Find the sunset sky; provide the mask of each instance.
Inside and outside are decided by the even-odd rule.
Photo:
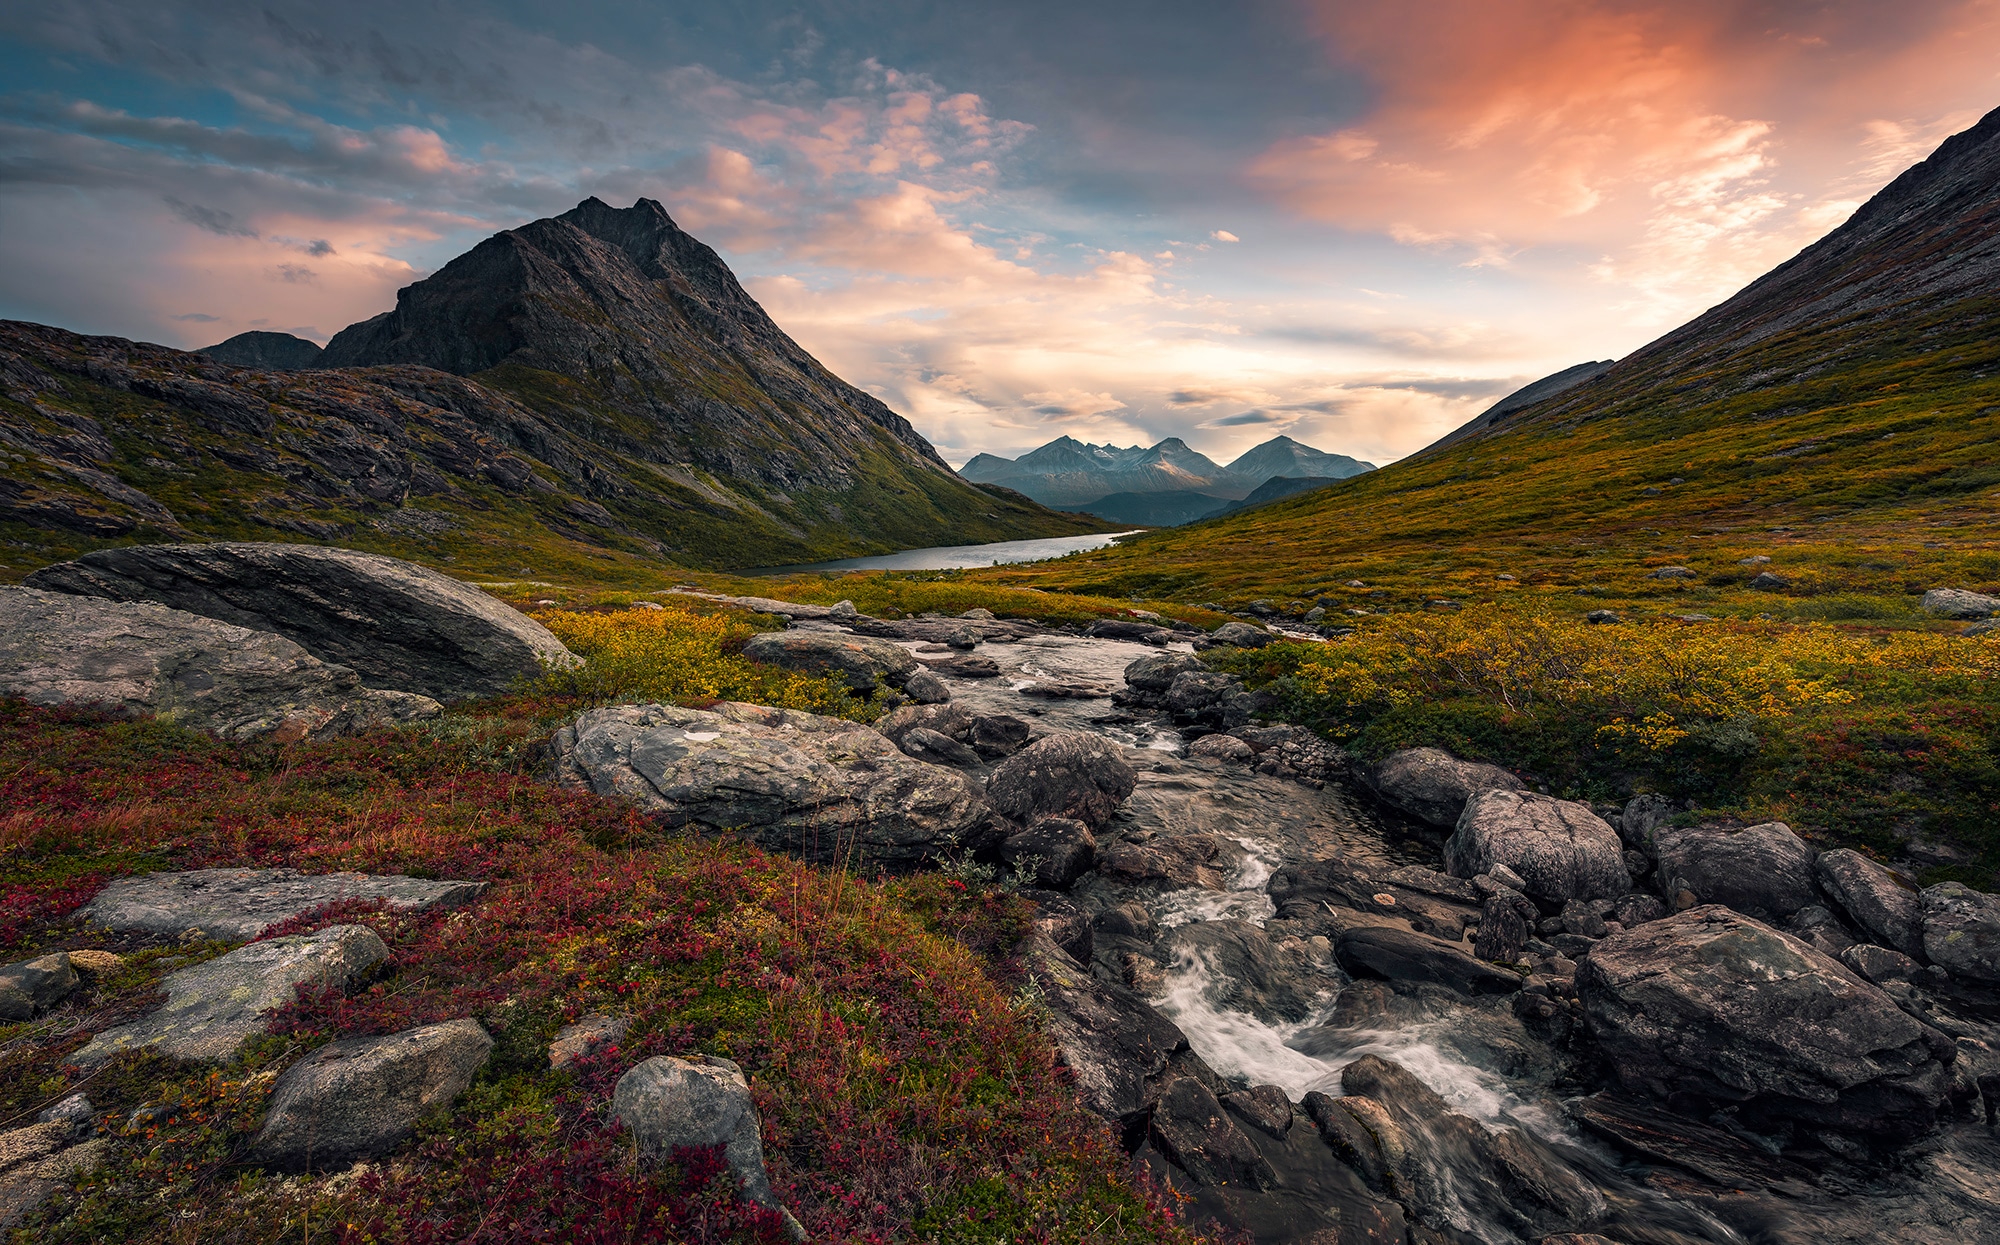
[[[830,366],[906,414],[953,464],[983,450],[1011,456],[1062,434],[1129,445],[1176,435],[1221,460],[1279,433],[1382,463],[1417,449],[1518,384],[1585,359],[1618,357],[1729,293],[1841,221],[1868,194],[2000,101],[2000,0],[1600,3],[1583,0],[1298,0],[723,3],[296,3],[64,2],[0,6],[0,315],[193,348],[256,327],[325,339],[486,235],[597,196],[621,207],[649,195],[724,256],[779,323]]]

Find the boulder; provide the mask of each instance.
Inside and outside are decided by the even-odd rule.
[[[933,673],[957,678],[980,679],[998,677],[1001,672],[998,663],[990,657],[966,654],[946,658],[929,660],[925,663]]]
[[[1473,953],[1478,960],[1502,964],[1512,964],[1520,961],[1538,913],[1533,903],[1518,891],[1507,890],[1494,893],[1485,899]]]
[[[1264,629],[1239,621],[1232,621],[1219,627],[1207,637],[1211,643],[1246,648],[1260,648],[1276,642],[1279,637]]]
[[[1708,905],[1613,935],[1599,943],[1579,964],[1575,984],[1588,1028],[1608,1066],[1628,1089],[1659,1098],[1732,1105],[1751,1128],[1788,1120],[1849,1132],[1907,1138],[1929,1128],[1951,1085],[1952,1039],[1905,1014],[1894,1000],[1832,959],[1775,929],[1719,905]]]
[[[1910,956],[1923,955],[1922,911],[1918,887],[1911,881],[1851,849],[1836,849],[1819,855],[1814,873],[1823,891],[1853,924],[1884,945]]]
[[[1696,578],[1696,574],[1691,568],[1675,565],[1658,568],[1648,574],[1648,578],[1659,580],[1668,580],[1691,579]]]
[[[987,784],[987,796],[997,811],[1025,825],[1047,815],[1071,819],[1092,827],[1102,825],[1135,788],[1138,776],[1117,745],[1094,734],[1074,732],[1046,736],[998,764]]]
[[[737,1063],[713,1056],[694,1061],[658,1055],[635,1066],[618,1081],[612,1097],[612,1115],[631,1132],[643,1157],[656,1162],[670,1158],[677,1149],[718,1147],[743,1199],[782,1213],[794,1240],[804,1239],[798,1224],[781,1206],[769,1183],[761,1140],[759,1120],[747,1081]]]
[[[1000,857],[1018,870],[1030,871],[1032,886],[1055,891],[1065,890],[1094,865],[1096,841],[1088,828],[1080,822],[1059,817],[1043,817],[1028,829],[1007,837],[1000,846]]]
[[[1669,828],[1675,813],[1673,802],[1666,796],[1655,793],[1645,793],[1632,797],[1626,804],[1617,826],[1621,838],[1630,848],[1647,854],[1656,850],[1656,839],[1663,828]]]
[[[1118,640],[1162,646],[1172,638],[1173,632],[1155,624],[1133,620],[1111,619],[1098,619],[1090,627],[1087,634],[1092,637]]]
[[[967,739],[976,752],[986,760],[995,760],[1013,755],[1026,745],[1031,735],[1031,728],[1027,722],[1013,715],[980,715],[970,724]]]
[[[1670,905],[1679,909],[1718,903],[1768,922],[1779,922],[1820,900],[1814,882],[1816,852],[1783,823],[1773,822],[1733,831],[1706,828],[1667,833],[1660,839],[1658,877],[1661,890]]]
[[[2000,896],[1977,891],[1958,882],[1946,882],[1925,889],[1921,895],[1923,949],[1930,962],[1957,977],[1985,983],[2000,983]]]
[[[1286,1137],[1295,1120],[1295,1107],[1282,1087],[1270,1084],[1261,1084],[1221,1095],[1221,1102],[1273,1139]]]
[[[1088,964],[1093,957],[1095,940],[1092,914],[1065,894],[1026,887],[1016,893],[1036,906],[1032,925],[1079,965]]]
[[[1838,957],[1842,963],[1870,982],[1880,985],[1893,981],[1909,981],[1920,972],[1920,967],[1914,959],[1898,951],[1869,944],[1856,944],[1845,949]]]
[[[1336,945],[1337,959],[1349,972],[1388,980],[1439,985],[1465,995],[1504,994],[1520,990],[1525,980],[1517,973],[1496,967],[1457,943],[1389,926],[1359,926],[1342,932]]]
[[[928,728],[918,727],[904,733],[898,744],[905,755],[935,764],[964,768],[980,765],[980,757],[975,751],[949,736]]]
[[[770,850],[790,852],[818,864],[852,863],[890,871],[914,869],[983,828],[989,816],[973,790],[956,770],[908,758],[880,733],[858,723],[791,710],[724,702],[707,711],[655,704],[614,706],[583,713],[554,737],[557,780],[627,801],[667,826],[736,831]]]
[[[1927,613],[1950,619],[1972,620],[1989,618],[2000,612],[2000,597],[1955,588],[1936,588],[1925,591],[1920,602],[1920,609]]]
[[[1522,790],[1523,783],[1510,772],[1491,764],[1462,760],[1440,749],[1425,747],[1401,751],[1388,756],[1367,774],[1368,783],[1380,799],[1398,811],[1438,828],[1455,828],[1469,798],[1490,790]]]
[[[307,874],[291,869],[214,869],[148,874],[114,880],[77,913],[87,921],[115,932],[177,936],[192,931],[220,942],[252,939],[266,928],[325,905],[346,900],[379,901],[396,911],[414,912],[469,903],[486,889],[486,882],[427,880],[402,876],[353,873]]]
[[[309,934],[287,936],[246,945],[210,961],[171,973],[162,983],[168,1001],[141,1020],[97,1034],[91,1042],[69,1058],[78,1065],[93,1065],[120,1053],[151,1048],[171,1058],[220,1062],[232,1057],[246,1040],[265,1031],[267,1011],[294,1002],[298,986],[307,985],[340,987],[388,957],[388,949],[374,930],[358,925],[337,925]]]
[[[494,1041],[475,1020],[459,1019],[380,1036],[351,1037],[331,1042],[286,1071],[276,1084],[265,1122],[250,1146],[251,1161],[282,1170],[325,1170],[388,1153],[409,1137],[423,1116],[447,1108],[465,1089],[488,1058]]]
[[[877,731],[900,745],[905,734],[914,729],[922,728],[934,731],[956,741],[964,742],[968,737],[975,716],[969,709],[949,704],[935,705],[910,705],[900,707],[883,716],[873,725]]]
[[[575,1061],[614,1047],[623,1040],[630,1027],[629,1017],[592,1013],[559,1030],[548,1048],[549,1062],[552,1069],[564,1067]]]
[[[1253,762],[1257,754],[1253,746],[1245,740],[1229,735],[1207,735],[1194,741],[1187,749],[1187,755],[1192,758],[1199,757],[1246,765]]]
[[[1265,1191],[1278,1184],[1278,1175],[1253,1142],[1235,1123],[1212,1092],[1192,1077],[1177,1077],[1166,1085],[1150,1116],[1148,1137],[1161,1153],[1201,1186],[1237,1185]]]
[[[1184,726],[1199,726],[1222,732],[1250,721],[1252,698],[1235,675],[1183,671],[1173,679],[1165,696],[1164,705],[1177,723]]]
[[[1773,572],[1766,571],[1759,574],[1749,581],[1748,586],[1751,590],[1776,592],[1792,586],[1790,580]]]
[[[366,689],[353,669],[320,661],[291,640],[150,603],[122,603],[19,587],[0,587],[0,693],[36,704],[92,706],[121,715],[151,715],[233,740],[271,738],[281,742],[349,733],[377,726],[437,716],[441,706],[425,696]]]
[[[29,960],[0,966],[0,1021],[15,1022],[28,1020],[65,1000],[82,982],[67,953],[58,951]]]
[[[1573,899],[1616,899],[1631,889],[1618,836],[1585,805],[1513,790],[1489,790],[1470,799],[1443,851],[1447,870],[1456,876],[1470,878],[1503,864],[1521,878],[1528,896],[1559,906]]]
[[[1609,609],[1595,609],[1588,612],[1585,619],[1586,623],[1596,625],[1605,625],[1616,624],[1622,621],[1620,613]]]
[[[883,684],[900,689],[922,666],[909,651],[891,641],[833,631],[792,630],[754,635],[743,648],[745,658],[808,674],[841,677],[853,691],[868,692]]]
[[[1134,690],[1156,696],[1164,696],[1176,677],[1185,672],[1207,672],[1207,666],[1193,653],[1170,652],[1138,658],[1126,666],[1123,673],[1124,682]]]
[[[578,660],[544,626],[480,590],[428,568],[394,558],[350,550],[288,543],[217,542],[205,544],[151,545],[102,549],[37,572],[28,581],[32,587],[122,602],[149,601],[236,626],[281,635],[323,662],[349,667],[370,687],[417,693],[445,701],[501,694],[555,666]]]
[[[922,705],[946,704],[951,700],[951,692],[942,679],[928,670],[920,670],[907,676],[902,688],[903,693],[916,703]]]
[[[1023,941],[1019,953],[1048,1010],[1044,1027],[1075,1079],[1083,1106],[1116,1125],[1138,1114],[1148,1105],[1150,1084],[1190,1056],[1186,1040],[1180,1029],[1126,987],[1099,979],[1055,945],[1045,932],[1036,929]]]

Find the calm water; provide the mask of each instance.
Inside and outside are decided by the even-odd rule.
[[[915,549],[885,555],[845,559],[819,563],[757,568],[740,573],[748,575],[775,575],[823,571],[969,569],[1003,564],[1037,561],[1108,546],[1121,537],[1135,535],[1136,531],[998,542],[986,544]]]

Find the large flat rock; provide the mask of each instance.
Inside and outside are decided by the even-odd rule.
[[[217,542],[107,548],[35,572],[28,580],[32,587],[116,601],[151,601],[224,622],[284,636],[322,660],[351,667],[368,686],[423,694],[443,701],[504,693],[520,680],[536,677],[547,663],[576,660],[548,629],[484,592],[435,571],[399,559],[342,549],[285,543]]]
[[[353,669],[323,661],[285,637],[154,604],[117,602],[21,587],[0,587],[0,693],[43,705],[90,706],[128,715],[151,715],[238,741],[270,736],[281,740],[342,734],[376,725],[436,716],[441,706],[427,696],[367,689]]]
[[[585,712],[555,737],[558,780],[630,802],[670,825],[739,832],[762,846],[820,863],[900,870],[914,868],[961,844],[989,821],[989,813],[959,771],[909,758],[879,732],[849,720],[725,701],[709,711],[655,704],[617,706]]]
[[[78,913],[93,923],[117,932],[177,935],[193,930],[218,941],[248,940],[268,927],[318,907],[343,900],[382,900],[395,909],[416,911],[468,902],[484,890],[486,882],[438,881],[399,876],[353,873],[307,874],[291,869],[213,869],[134,876],[113,881]]]
[[[169,996],[165,1004],[139,1021],[100,1033],[70,1059],[87,1067],[124,1052],[153,1049],[172,1058],[218,1062],[231,1058],[249,1038],[264,1032],[268,1012],[293,1000],[300,985],[341,985],[389,956],[387,947],[372,929],[341,924],[306,935],[289,936],[246,945],[215,959],[168,975],[162,984]]]

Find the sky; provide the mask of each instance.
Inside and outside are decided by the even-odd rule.
[[[783,328],[834,370],[904,413],[955,465],[981,451],[1011,457],[1062,435],[1129,446],[1176,436],[1223,462],[1277,433],[1382,464],[1417,450],[1521,384],[1581,361],[1619,357],[1725,297],[1843,220],[1865,197],[2000,102],[2000,0],[1405,0],[1097,0],[641,2],[67,0],[0,7],[0,316],[195,348],[256,327],[325,340],[484,237],[597,196],[619,207],[650,196],[723,256]]]

